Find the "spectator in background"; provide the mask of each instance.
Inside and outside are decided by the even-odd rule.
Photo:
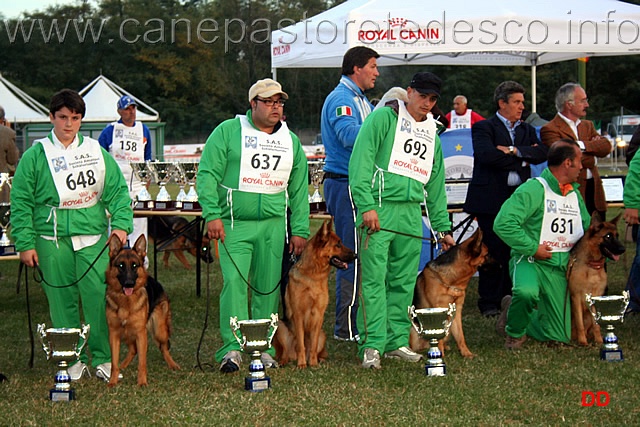
[[[145,184],[141,182],[130,166],[130,162],[142,162],[152,160],[151,135],[148,127],[141,122],[136,120],[137,116],[137,103],[133,97],[126,95],[121,97],[117,103],[117,112],[121,119],[106,126],[98,138],[100,145],[112,155],[118,164],[128,185],[131,200],[135,200],[137,195]],[[146,217],[133,218],[133,232],[128,236],[129,244],[133,245],[140,235],[144,235],[148,243],[148,221]],[[145,257],[145,267],[148,267],[148,257]]]
[[[8,173],[12,176],[15,171],[19,156],[19,151],[16,145],[16,134],[14,130],[9,127],[9,124],[5,117],[5,112],[4,108],[0,106],[0,173]],[[9,202],[9,195],[2,194],[0,202]]]
[[[524,109],[524,88],[518,82],[506,81],[498,85],[493,94],[497,109],[495,116],[475,124],[472,128],[472,137],[474,156],[474,164],[472,177],[468,190],[464,210],[476,217],[479,226],[483,232],[483,241],[487,246],[491,255],[498,261],[501,269],[481,270],[479,274],[479,294],[478,305],[482,314],[487,317],[497,316],[500,312],[502,298],[510,294],[512,285],[509,275],[509,258],[510,248],[493,231],[495,218],[502,205],[520,185],[531,177],[530,164],[539,164],[546,160],[547,148],[538,141],[535,128],[521,121],[521,115]]]
[[[324,169],[324,195],[328,212],[333,216],[336,232],[342,240],[343,244],[357,252],[355,244],[355,208],[349,191],[348,170],[349,162],[356,137],[364,120],[373,109],[364,92],[373,88],[379,73],[377,67],[378,53],[368,47],[359,46],[349,49],[344,55],[342,65],[342,76],[338,85],[326,98],[321,112],[321,133],[326,155]],[[334,331],[334,337],[339,340],[350,341],[358,341],[359,337],[356,322],[356,316],[358,304],[357,293],[357,263],[350,263],[348,269],[336,271],[336,315]]]
[[[471,128],[476,123],[484,119],[485,118],[468,108],[467,107],[467,98],[462,95],[457,95],[453,100],[453,110],[446,114],[446,118],[449,123],[447,127],[450,129],[456,129]]]
[[[579,190],[586,204],[589,213],[598,212],[603,221],[606,220],[607,204],[602,183],[597,166],[597,158],[605,158],[611,151],[611,145],[607,138],[599,135],[591,121],[582,119],[586,116],[589,105],[586,92],[578,83],[566,83],[557,90],[555,101],[557,112],[556,116],[540,130],[541,141],[548,146],[561,139],[570,139],[576,141],[582,151],[582,169],[578,178]]]

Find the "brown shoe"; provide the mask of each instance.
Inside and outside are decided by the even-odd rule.
[[[496,332],[501,336],[506,336],[505,330],[507,322],[507,315],[512,299],[511,295],[506,295],[501,302],[501,312],[499,317],[496,323]]]
[[[517,350],[521,348],[526,341],[528,336],[524,335],[520,338],[516,338],[508,335],[506,337],[505,344],[505,348],[508,350]]]

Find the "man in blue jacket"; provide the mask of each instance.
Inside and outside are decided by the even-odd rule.
[[[372,111],[373,107],[364,94],[366,90],[372,89],[379,74],[377,67],[378,53],[368,47],[358,46],[348,50],[343,57],[342,76],[338,85],[327,97],[323,106],[321,117],[321,132],[326,156],[324,170],[324,194],[328,211],[334,218],[336,232],[346,246],[355,250],[355,210],[349,189],[348,174],[348,166],[355,139],[366,116]],[[336,274],[336,320],[334,334],[335,339],[349,341],[359,341],[356,323],[357,301],[356,276],[356,263],[352,263],[347,270],[339,270]]]

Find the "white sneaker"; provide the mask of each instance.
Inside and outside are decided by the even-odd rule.
[[[419,354],[413,351],[409,348],[404,346],[393,351],[385,353],[385,358],[391,358],[400,359],[412,362],[417,362],[422,359],[422,355]]]
[[[236,350],[232,350],[226,353],[221,363],[220,370],[224,373],[231,373],[239,370],[242,360],[242,354]]]
[[[278,368],[279,366],[275,359],[269,354],[265,352],[261,354],[261,360],[265,368]]]
[[[380,360],[380,354],[378,350],[371,348],[365,348],[363,356],[362,365],[363,368],[381,369]]]
[[[67,369],[70,376],[71,381],[77,381],[85,376],[90,377],[91,375],[88,368],[86,364],[79,360],[77,363]]]
[[[96,374],[95,372],[96,377],[103,380],[107,383],[110,379],[111,373],[111,368],[112,366],[110,362],[106,362],[106,363],[101,364],[96,367]],[[119,380],[123,379],[123,375],[119,372],[118,378]]]

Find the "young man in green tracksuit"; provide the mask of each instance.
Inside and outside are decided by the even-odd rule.
[[[441,232],[440,238],[446,251],[454,242],[452,235],[444,233],[451,230],[444,184],[445,176],[443,157],[436,122],[430,113],[440,94],[441,80],[432,73],[423,72],[415,75],[407,91],[408,103],[396,100],[370,114],[363,124],[357,137],[349,165],[349,182],[358,214],[357,225],[365,227],[374,234],[364,233],[360,243],[360,258],[362,265],[362,298],[364,309],[358,311],[358,328],[360,332],[359,353],[364,368],[380,369],[380,355],[416,362],[422,357],[409,349],[410,320],[407,311],[412,301],[422,241],[405,235],[422,236],[422,210],[420,204],[425,201],[432,228]],[[379,232],[382,228],[399,232]]]
[[[224,282],[220,298],[220,329],[223,345],[216,353],[216,361],[221,363],[220,370],[226,373],[238,371],[242,358],[239,345],[233,335],[230,325],[230,317],[236,317],[240,320],[270,318],[272,313],[277,313],[280,292],[273,292],[279,283],[286,230],[286,211],[288,205],[291,210],[289,249],[297,255],[302,252],[309,234],[308,174],[306,157],[299,140],[282,121],[284,103],[288,96],[282,89],[280,84],[270,79],[263,79],[254,84],[249,91],[250,110],[244,115],[225,121],[216,128],[207,140],[198,170],[197,189],[207,227],[208,237],[221,241],[220,260]],[[266,367],[276,367],[273,348],[262,354],[262,361]],[[251,312],[248,311],[248,282],[254,290],[251,296]]]
[[[522,184],[502,206],[496,218],[493,231],[511,248],[510,272],[513,282],[513,295],[504,297],[503,310],[497,324],[498,333],[506,335],[505,348],[510,349],[521,348],[528,336],[539,341],[569,342],[571,333],[570,300],[567,293],[566,270],[571,249],[584,233],[590,223],[590,217],[576,182],[582,168],[580,147],[575,141],[561,140],[552,144],[548,152],[548,166],[538,179],[532,179]]]
[[[111,214],[111,230],[124,243],[133,226],[133,214],[126,182],[115,160],[95,140],[78,134],[85,111],[84,100],[75,91],[64,89],[53,96],[50,107],[50,119],[54,129],[47,137],[36,141],[24,154],[17,168],[11,194],[12,232],[21,261],[29,267],[40,266],[43,276],[43,288],[48,300],[53,328],[80,328],[79,298],[82,302],[84,321],[90,325],[88,344],[97,377],[108,381],[111,374],[111,356],[105,310],[105,272],[109,262],[108,251],[104,252],[82,280],[72,286],[67,286],[77,281],[106,246],[109,222],[107,211]],[[69,368],[71,379],[76,380],[89,373],[87,366],[88,356],[83,352],[79,362]]]

